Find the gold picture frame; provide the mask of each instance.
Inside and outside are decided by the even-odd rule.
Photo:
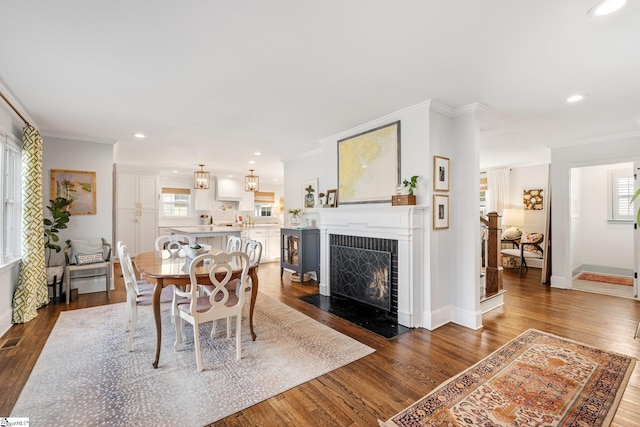
[[[450,159],[445,157],[439,156],[434,156],[434,176],[433,180],[434,186],[434,191],[449,191],[450,187],[449,183],[450,175]]]
[[[330,189],[332,190],[327,190],[326,194],[326,198],[327,202],[325,206],[331,208],[336,208],[338,205],[338,200],[337,189]]]
[[[449,195],[435,194],[433,196],[433,229],[445,229],[449,228]]]
[[[97,210],[96,205],[96,172],[90,171],[62,170],[52,169],[50,174],[51,180],[51,198],[63,197],[71,202],[69,206],[69,212],[73,215],[95,215]]]

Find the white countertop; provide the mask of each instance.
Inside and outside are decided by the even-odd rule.
[[[207,226],[193,226],[171,227],[171,231],[179,234],[192,235],[201,235],[199,236],[212,235],[237,234],[242,231],[242,227],[238,226],[214,226],[211,225]]]

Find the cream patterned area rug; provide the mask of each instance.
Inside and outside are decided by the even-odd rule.
[[[246,317],[243,321],[241,361],[235,360],[235,337],[226,338],[226,321],[219,321],[213,342],[209,337],[210,325],[201,325],[201,341],[203,352],[203,372],[197,373],[191,325],[186,325],[187,343],[183,350],[176,352],[173,347],[175,336],[170,314],[170,304],[162,304],[163,340],[159,368],[154,370],[151,364],[155,353],[155,331],[151,306],[138,307],[138,326],[132,352],[126,353],[123,326],[126,306],[119,304],[62,312],[12,412],[12,417],[28,417],[32,425],[197,426],[211,423],[370,354],[374,350],[296,311],[260,292],[257,300],[254,320],[257,339],[252,342]]]

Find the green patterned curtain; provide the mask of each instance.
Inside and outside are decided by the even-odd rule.
[[[13,297],[13,323],[26,323],[37,316],[37,309],[48,303],[48,291],[46,282],[42,196],[42,163],[43,141],[38,131],[32,125],[26,125],[23,131],[22,176],[22,259],[19,277],[19,283]]]

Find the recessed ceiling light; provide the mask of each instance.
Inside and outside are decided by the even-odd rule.
[[[253,154],[259,156],[263,154],[260,152],[254,152]]]
[[[589,15],[600,16],[606,15],[614,12],[618,10],[624,6],[627,0],[602,0],[590,9],[588,13]]]
[[[255,161],[252,160],[247,163],[251,164],[255,164]]]
[[[232,175],[228,175],[229,178],[232,178],[234,176]]]
[[[179,173],[179,171],[178,170],[174,170],[171,172],[175,173]]]
[[[571,103],[573,103],[581,101],[585,98],[585,95],[583,94],[576,94],[569,96],[566,100],[566,102]]]
[[[141,133],[137,133],[133,135],[136,136],[134,137],[141,139],[145,138],[145,135]]]

